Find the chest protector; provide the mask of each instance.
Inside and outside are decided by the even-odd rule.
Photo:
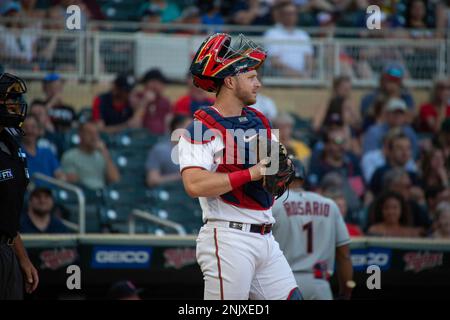
[[[241,116],[231,117],[223,117],[214,109],[210,107],[206,107],[198,110],[194,113],[194,118],[202,123],[206,129],[214,130],[222,139],[225,146],[217,172],[225,173],[229,173],[249,168],[256,164],[255,148],[257,140],[254,134],[257,134],[269,139],[271,138],[271,130],[269,122],[263,114],[255,109],[250,107],[245,107]],[[249,182],[240,187],[220,196],[223,201],[235,206],[255,210],[268,210],[273,204],[274,199],[271,194],[265,191],[262,185],[262,180]]]

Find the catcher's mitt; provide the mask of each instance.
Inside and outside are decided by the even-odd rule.
[[[268,173],[263,176],[263,186],[266,191],[271,194],[277,199],[282,196],[287,189],[289,185],[293,180],[295,176],[295,169],[292,161],[288,157],[287,151],[283,144],[274,141],[270,141],[268,150],[269,162],[266,166],[269,167],[273,166],[277,172],[273,173],[273,170],[269,170]],[[278,152],[278,156],[273,153]]]

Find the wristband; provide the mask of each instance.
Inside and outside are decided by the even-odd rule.
[[[236,171],[228,174],[229,179],[232,189],[234,189],[238,188],[244,184],[250,182],[251,180],[251,175],[249,169],[245,169],[245,170]]]

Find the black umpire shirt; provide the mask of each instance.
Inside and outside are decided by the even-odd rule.
[[[22,151],[12,135],[8,132],[8,128],[0,131],[0,234],[15,238],[20,226],[20,217],[23,206],[24,196],[29,178],[25,155]]]

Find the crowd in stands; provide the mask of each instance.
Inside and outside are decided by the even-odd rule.
[[[420,105],[416,104],[409,89],[403,84],[404,73],[399,65],[385,65],[378,88],[364,95],[359,102],[355,100],[351,80],[344,75],[334,80],[329,100],[325,108],[311,119],[308,129],[315,139],[309,140],[294,134],[297,124],[295,114],[281,111],[270,98],[262,96],[261,110],[279,131],[280,141],[285,144],[289,153],[302,161],[307,167],[306,189],[315,191],[334,199],[340,208],[352,235],[449,238],[450,231],[450,79],[438,79],[430,90],[429,101]],[[22,140],[23,151],[27,154],[30,174],[37,172],[92,190],[102,189],[122,180],[118,163],[111,154],[103,138],[131,129],[147,130],[149,136],[159,137],[157,142],[149,150],[135,150],[146,154],[141,167],[146,187],[150,189],[169,182],[181,183],[178,165],[172,162],[171,155],[176,143],[169,138],[170,133],[189,124],[196,109],[215,103],[213,96],[207,95],[192,85],[191,77],[187,77],[187,92],[180,97],[167,97],[164,92],[168,81],[159,69],[150,69],[138,81],[132,74],[117,74],[109,90],[94,97],[88,116],[79,117],[72,107],[64,103],[64,82],[58,74],[48,74],[43,81],[42,99],[31,102],[29,114],[23,126],[25,134]],[[38,192],[30,194],[24,220],[24,230],[39,232],[61,230],[58,219],[65,217],[60,213],[55,219],[48,217],[48,206],[54,201],[44,185],[37,184]],[[64,133],[77,131],[79,142],[68,147],[64,142]],[[254,107],[259,108],[258,100]]]
[[[319,49],[311,42],[311,37],[323,37],[332,34],[336,37],[347,37],[369,39],[373,37],[383,38],[419,40],[441,39],[447,37],[450,26],[450,2],[442,0],[427,1],[421,0],[234,0],[227,1],[211,0],[118,0],[78,1],[60,0],[4,0],[0,4],[0,56],[8,67],[18,70],[78,72],[77,55],[79,43],[75,37],[62,37],[52,33],[46,33],[45,28],[54,31],[66,31],[65,21],[66,7],[72,3],[81,7],[82,21],[117,21],[138,22],[134,27],[120,27],[113,24],[100,25],[89,30],[112,31],[123,31],[151,33],[163,32],[180,35],[200,35],[215,32],[234,32],[226,27],[232,25],[253,27],[258,26],[263,29],[246,31],[247,35],[261,36],[262,43],[269,53],[265,72],[273,77],[290,78],[317,79],[318,62],[317,57]],[[393,48],[388,52],[382,47],[363,47],[342,46],[339,53],[340,73],[363,79],[374,79],[379,74],[380,66],[387,60],[396,60],[402,64],[408,77],[414,79],[431,79],[433,74],[437,72],[435,62],[438,55],[436,48],[416,47],[406,52]],[[101,57],[99,69],[113,73],[132,69],[130,61],[124,57],[136,50],[131,43],[104,41],[99,47]],[[368,30],[366,24],[368,16],[367,8],[372,5],[380,7],[381,30]],[[160,26],[190,25],[180,29],[173,27],[165,29]],[[356,28],[351,33],[339,32],[347,28]],[[304,29],[313,27],[316,31],[309,33]],[[372,96],[365,101],[366,106],[372,102]],[[18,19],[1,20],[2,17]],[[390,90],[383,86],[381,90]]]
[[[49,18],[55,20],[50,28],[59,28],[57,18],[64,14],[65,8],[74,4],[80,7],[84,19],[99,20],[108,20],[139,21],[164,24],[169,23],[212,25],[271,26],[278,22],[278,16],[282,15],[298,26],[311,27],[366,27],[367,8],[372,5],[377,5],[381,10],[381,19],[382,27],[393,29],[415,29],[409,36],[415,37],[427,37],[431,36],[426,29],[437,29],[443,32],[449,25],[449,2],[444,0],[427,1],[421,0],[226,0],[134,0],[130,1],[120,0],[100,0],[96,1],[78,0],[3,0],[0,9],[0,14],[4,16],[20,15],[21,17],[40,18]],[[291,3],[295,10],[277,10],[283,7],[286,2]],[[43,27],[37,24],[32,27]]]

